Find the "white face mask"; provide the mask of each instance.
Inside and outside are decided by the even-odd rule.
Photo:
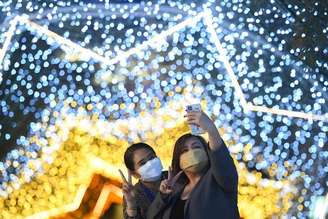
[[[147,182],[151,182],[159,180],[161,176],[163,167],[162,166],[161,160],[157,157],[151,160],[150,160],[139,168],[137,171],[141,176],[141,180]]]

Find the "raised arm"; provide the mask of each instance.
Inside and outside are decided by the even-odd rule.
[[[205,113],[201,111],[202,112],[187,112],[186,116],[189,124],[193,124],[199,126],[208,133],[209,141],[209,157],[211,165],[210,170],[218,184],[226,191],[229,192],[237,191],[238,183],[238,176],[237,171],[232,158],[231,157],[229,151],[221,137],[214,123]]]

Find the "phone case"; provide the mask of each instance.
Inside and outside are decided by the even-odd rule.
[[[191,129],[191,133],[194,135],[200,135],[205,133],[205,131],[201,128],[196,125],[189,125],[190,129]],[[187,105],[186,107],[186,111],[188,112],[192,111],[190,112],[200,112],[201,110],[201,105],[199,104],[190,104],[192,105]]]

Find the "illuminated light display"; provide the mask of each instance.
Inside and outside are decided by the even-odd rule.
[[[176,107],[174,116],[170,112],[175,107],[157,109],[154,114],[145,113],[138,118],[130,118],[126,120],[120,120],[113,124],[105,124],[101,121],[93,120],[86,116],[73,117],[68,115],[63,120],[58,127],[58,131],[69,130],[69,136],[59,149],[52,155],[53,160],[52,165],[44,163],[45,174],[36,177],[34,181],[38,186],[36,192],[36,198],[29,201],[31,206],[27,212],[24,206],[18,206],[14,215],[8,205],[3,214],[9,217],[19,214],[31,218],[46,218],[51,217],[58,218],[84,214],[101,215],[106,197],[101,198],[101,193],[106,193],[106,184],[119,187],[117,183],[120,179],[117,168],[123,168],[122,157],[128,141],[124,142],[118,136],[129,133],[138,127],[130,126],[136,121],[152,120],[154,126],[150,126],[146,129],[137,130],[136,135],[129,141],[147,139],[147,143],[153,145],[167,168],[170,162],[171,144],[182,134],[188,131],[188,126],[182,121],[184,108],[183,104],[173,103],[169,104]],[[260,173],[248,171],[245,165],[236,163],[240,177],[239,189],[240,211],[244,218],[254,217],[254,209],[259,209],[256,218],[260,218],[285,214],[291,205],[291,200],[294,196],[296,191],[291,182],[264,179]],[[18,196],[35,190],[35,184],[26,184],[18,192],[14,192],[4,201],[26,199]],[[161,127],[164,121],[172,121],[178,125],[171,128],[169,124],[166,129],[150,132]],[[108,178],[100,183],[93,183],[89,181],[97,181],[95,174]],[[114,188],[115,203],[119,202],[120,192]],[[112,133],[113,128],[117,129],[116,136],[107,135],[106,131]],[[46,191],[52,191],[56,196],[50,198]],[[138,138],[146,131],[148,136]],[[234,141],[227,141],[228,145],[234,145]],[[49,202],[53,203],[53,208],[49,208]],[[224,130],[220,129],[221,134],[224,135]],[[43,207],[36,203],[44,203]],[[109,129],[103,130],[104,125]],[[250,200],[257,200],[250,204]],[[82,205],[87,202],[91,205]],[[89,126],[83,126],[88,122]],[[261,196],[258,194],[266,194]]]
[[[120,139],[125,146],[135,140],[150,140],[154,134],[164,133],[161,126],[153,126],[157,121],[149,113],[158,110],[162,125],[168,128],[177,127],[182,121],[177,112],[187,101],[183,98],[191,94],[192,98],[205,101],[204,107],[220,127],[224,127],[224,138],[236,142],[229,147],[236,159],[242,176],[254,171],[261,175],[257,182],[271,180],[277,185],[281,182],[288,182],[292,191],[297,190],[299,194],[287,196],[282,209],[275,209],[274,204],[268,204],[268,208],[254,204],[254,209],[260,209],[257,218],[275,214],[286,215],[291,218],[306,218],[312,210],[314,197],[327,195],[327,104],[327,78],[324,73],[328,68],[327,60],[320,54],[328,54],[327,50],[320,40],[314,41],[316,45],[306,51],[304,40],[313,35],[313,40],[327,36],[327,28],[319,24],[317,32],[304,29],[300,24],[309,20],[328,16],[319,0],[309,12],[289,4],[285,6],[279,1],[271,1],[267,5],[245,1],[223,1],[219,3],[212,1],[189,3],[170,1],[148,2],[125,4],[93,3],[81,1],[46,3],[39,4],[6,1],[1,3],[3,14],[0,39],[1,44],[0,101],[1,112],[0,139],[5,152],[3,160],[0,164],[0,206],[5,209],[3,216],[13,215],[18,212],[24,216],[65,206],[60,194],[51,194],[33,210],[29,204],[36,196],[14,199],[30,185],[37,195],[42,187],[49,191],[49,185],[37,184],[40,176],[45,183],[52,178],[42,177],[62,175],[66,167],[56,169],[56,155],[74,135],[76,143],[83,138],[78,133],[71,135],[71,128],[89,128],[94,121],[99,127],[88,132],[89,136],[108,136],[111,140]],[[168,157],[173,140],[168,143],[161,141],[155,142],[161,154]],[[120,129],[114,128],[118,121],[130,121],[135,130],[124,126]],[[115,168],[122,163],[109,160],[113,154],[112,150],[106,159]],[[73,182],[83,185],[91,177],[81,178]],[[247,218],[246,206],[240,201],[241,212]],[[284,198],[283,193],[273,192],[277,199]],[[260,196],[258,202],[266,203],[265,197]],[[245,188],[240,195],[247,194],[250,187]],[[77,117],[89,117],[78,123]],[[79,187],[72,185],[75,195]],[[139,117],[143,115],[149,115],[143,120]],[[97,153],[96,147],[89,151]],[[155,127],[150,130],[143,126]],[[116,159],[123,154],[115,154]],[[131,121],[127,118],[138,118]],[[303,18],[295,19],[295,15]]]

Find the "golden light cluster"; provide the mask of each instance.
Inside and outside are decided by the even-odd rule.
[[[62,115],[61,122],[51,129],[57,133],[64,135],[65,130],[69,130],[59,148],[51,154],[52,162],[42,162],[43,173],[39,174],[30,182],[13,191],[7,198],[0,198],[1,218],[45,218],[54,217],[77,210],[86,213],[81,206],[83,197],[95,173],[99,174],[113,180],[119,180],[117,168],[123,168],[123,155],[126,148],[131,142],[144,141],[153,146],[167,168],[171,160],[172,150],[174,143],[179,136],[189,131],[188,127],[183,118],[184,109],[182,104],[170,103],[167,108],[159,108],[152,113],[142,112],[139,117],[110,121],[100,121],[95,114],[91,117],[80,115],[74,117],[67,115]],[[264,179],[260,173],[248,171],[243,163],[236,163],[239,175],[239,208],[242,217],[246,219],[269,218],[285,214],[291,205],[293,194],[292,185],[288,182]],[[227,141],[227,145],[233,145],[234,141]],[[224,135],[224,129],[220,127],[220,133]],[[106,132],[115,133],[111,135]],[[50,142],[55,140],[49,138]],[[245,146],[245,150],[250,149]]]

